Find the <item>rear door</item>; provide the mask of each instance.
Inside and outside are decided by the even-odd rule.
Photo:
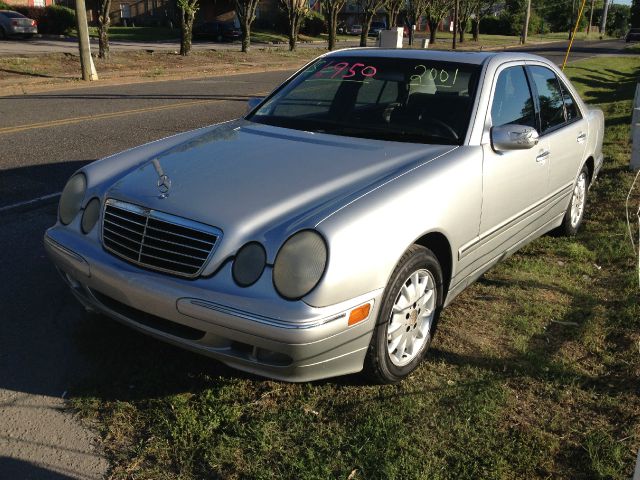
[[[568,89],[550,68],[540,65],[531,65],[527,67],[530,76],[535,97],[539,107],[540,136],[542,140],[548,142],[549,148],[549,194],[558,200],[551,203],[551,212],[556,215],[562,214],[566,208],[576,175],[583,162],[588,132],[588,125]]]

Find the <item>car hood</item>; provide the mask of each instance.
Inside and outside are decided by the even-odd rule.
[[[361,139],[293,130],[239,120],[217,126],[153,156],[113,184],[107,191],[107,197],[122,200],[218,227],[223,231],[225,248],[219,247],[231,254],[247,240],[268,241],[271,233],[283,236],[322,218],[381,183],[420,163],[430,160],[454,148],[450,146],[435,146]],[[171,184],[166,198],[161,198],[158,182],[161,175],[167,175]]]

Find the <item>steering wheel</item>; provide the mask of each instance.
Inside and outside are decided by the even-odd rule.
[[[459,136],[457,132],[449,125],[443,121],[439,119],[431,117],[421,117],[421,124],[430,124],[449,134],[450,137],[457,141],[459,140]]]

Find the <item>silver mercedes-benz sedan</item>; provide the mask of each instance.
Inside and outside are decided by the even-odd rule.
[[[573,236],[583,221],[587,191],[602,166],[603,113],[585,105],[563,73],[542,57],[517,53],[456,53],[410,50],[350,49],[324,55],[305,66],[264,99],[253,102],[244,118],[187,132],[120,153],[85,166],[72,176],[61,195],[58,222],[45,233],[45,248],[81,304],[150,335],[215,358],[239,369],[287,381],[306,381],[365,370],[376,382],[397,382],[418,367],[435,333],[439,312],[488,268],[551,229]]]

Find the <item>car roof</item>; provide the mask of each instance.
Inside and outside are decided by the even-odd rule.
[[[348,48],[335,51],[326,55],[330,57],[344,57],[358,55],[356,56],[377,58],[384,57],[391,57],[413,59],[437,61],[450,61],[477,65],[481,65],[490,59],[495,58],[504,61],[541,60],[542,57],[526,53],[513,51],[509,52],[459,52],[419,49],[383,49],[375,47],[367,48]]]

